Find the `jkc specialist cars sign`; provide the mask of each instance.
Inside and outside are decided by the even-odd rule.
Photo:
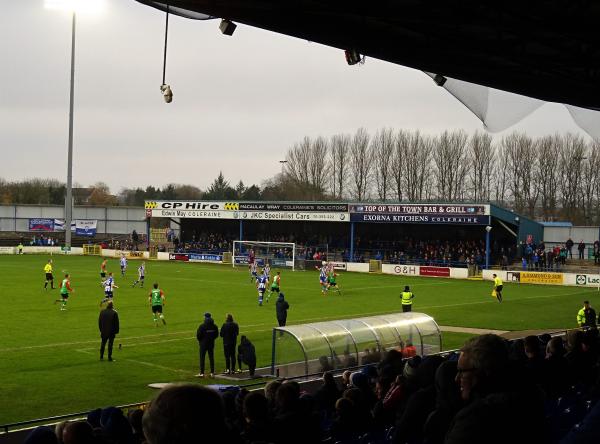
[[[167,217],[213,219],[226,219],[290,221],[341,222],[349,222],[348,204],[310,203],[280,203],[242,202],[181,201],[145,201],[146,217]]]

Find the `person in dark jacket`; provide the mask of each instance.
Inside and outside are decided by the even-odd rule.
[[[280,293],[277,300],[276,305],[276,313],[278,324],[281,327],[286,325],[287,317],[287,311],[289,308],[288,302],[284,300],[284,294]]]
[[[113,345],[115,337],[119,332],[119,320],[118,313],[114,310],[112,301],[109,301],[106,308],[100,312],[98,323],[101,336],[100,360],[103,360],[106,343],[108,342],[108,361],[113,361],[112,357]]]
[[[572,258],[572,249],[574,245],[574,243],[572,239],[570,238],[569,237],[565,244],[566,249],[570,257],[571,260]]]
[[[238,363],[240,367],[239,370],[241,373],[241,367],[242,363],[248,365],[249,369],[249,374],[252,378],[254,376],[256,365],[256,354],[254,345],[248,340],[246,336],[241,336],[240,344],[238,347]]]
[[[232,374],[235,370],[235,365],[236,361],[235,356],[235,350],[237,343],[237,337],[239,334],[239,328],[238,323],[234,322],[232,314],[228,313],[226,316],[226,321],[221,328],[220,335],[223,339],[223,343],[226,367],[226,374]]]
[[[214,345],[215,341],[219,336],[219,330],[210,314],[208,312],[204,314],[204,321],[197,330],[197,336],[196,334],[200,349],[200,373],[195,376],[203,378],[205,369],[205,358],[207,353],[208,353],[211,372],[209,377],[214,378]]]
[[[456,368],[457,374],[456,379],[460,386],[462,400],[467,403],[455,416],[445,436],[444,444],[478,444],[484,441],[488,444],[525,443],[535,443],[550,442],[545,435],[543,394],[536,387],[535,382],[510,361],[508,349],[503,338],[492,334],[484,334],[468,339],[462,348]]]

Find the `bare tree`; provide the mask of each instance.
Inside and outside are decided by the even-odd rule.
[[[507,197],[507,181],[509,177],[508,171],[506,166],[508,161],[508,151],[506,145],[501,141],[496,146],[496,155],[498,168],[495,169],[494,174],[495,198],[494,200],[500,204],[506,205]]]
[[[538,166],[534,176],[538,187],[543,220],[551,220],[556,216],[556,212],[558,196],[558,164],[560,147],[562,146],[562,139],[557,135],[553,136],[546,136],[536,140],[535,145],[537,161]]]
[[[296,143],[287,153],[286,158],[287,162],[285,165],[285,172],[292,179],[299,184],[305,185],[309,185],[309,172],[311,157],[311,141],[309,137],[304,137],[300,143]]]
[[[376,133],[371,142],[371,150],[374,160],[374,165],[375,181],[379,200],[386,201],[388,195],[390,183],[392,180],[392,166],[391,161],[393,154],[395,145],[394,134],[392,128],[383,128]]]
[[[372,158],[369,149],[369,142],[370,136],[364,128],[359,128],[352,139],[350,147],[350,163],[352,171],[352,176],[354,188],[354,196],[359,200],[363,200],[369,196],[369,178],[372,167]]]
[[[536,161],[535,149],[532,139],[524,134],[515,132],[502,139],[501,144],[506,155],[506,161],[505,165],[508,173],[508,177],[507,186],[512,198],[515,211],[521,213],[525,211],[525,208],[535,207],[535,202],[537,198],[536,192],[533,188],[532,173],[536,167],[535,161]]]
[[[348,134],[338,134],[331,138],[329,154],[329,167],[332,174],[332,195],[334,198],[341,199],[344,195],[346,185],[348,178],[348,167],[349,149],[351,138]]]
[[[598,214],[597,210],[598,200],[598,184],[600,180],[600,141],[594,141],[586,146],[586,157],[583,163],[581,184],[582,194],[582,206],[584,221],[585,225],[590,225],[598,220],[597,218]]]
[[[400,130],[396,135],[393,152],[391,158],[390,165],[391,173],[393,178],[396,191],[396,196],[399,201],[403,200],[406,180],[406,173],[405,164],[407,161],[407,154],[409,150],[410,141],[412,136],[408,131]]]
[[[435,142],[434,138],[421,136],[418,131],[410,136],[406,154],[405,170],[406,180],[405,179],[407,197],[410,202],[421,201],[425,197],[429,198],[432,183],[431,166],[431,156]]]
[[[489,134],[477,131],[471,136],[468,146],[468,161],[470,165],[468,172],[470,192],[470,197],[476,202],[489,201],[491,197],[491,184],[495,153],[492,142],[492,138]]]
[[[310,151],[309,164],[309,182],[313,190],[319,195],[323,194],[325,188],[326,176],[326,161],[328,149],[328,145],[327,140],[323,137],[319,136],[312,142]]]
[[[568,217],[572,220],[577,220],[579,214],[578,207],[578,203],[580,199],[581,185],[580,181],[581,177],[586,145],[584,139],[580,136],[568,133],[563,138],[563,146],[560,152],[560,186],[562,205],[562,209],[564,217]]]
[[[468,135],[462,130],[450,132],[444,131],[433,148],[433,159],[436,169],[438,199],[452,201],[460,199],[464,196],[465,178],[469,164],[467,160],[467,147]]]

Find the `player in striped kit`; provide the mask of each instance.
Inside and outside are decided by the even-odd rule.
[[[127,260],[124,254],[121,257],[120,261],[121,275],[124,277],[127,266]]]
[[[143,263],[138,267],[138,278],[132,285],[132,287],[135,287],[139,282],[142,289],[144,287],[145,271],[145,262],[141,262]]]
[[[263,275],[257,278],[258,302],[258,305],[262,307],[264,295],[268,281],[265,275]]]
[[[315,267],[320,273],[319,278],[319,282],[321,287],[321,291],[324,296],[328,289],[328,272],[327,265],[323,265],[322,267]]]
[[[256,282],[258,279],[257,268],[257,264],[254,260],[250,265],[250,272],[251,274],[250,278],[250,282]]]
[[[112,273],[113,272],[109,272],[107,280],[103,282],[105,296],[100,303],[100,307],[104,303],[108,301],[112,301],[113,297],[113,293],[114,289],[119,287],[114,283],[114,279]]]

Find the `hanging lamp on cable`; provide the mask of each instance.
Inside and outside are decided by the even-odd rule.
[[[166,15],[165,36],[164,47],[163,70],[163,74],[162,83],[160,87],[164,99],[166,103],[172,103],[173,94],[170,85],[166,84],[165,80],[166,76],[166,70],[167,50],[168,34],[169,12],[169,5],[167,2],[166,9]]]

